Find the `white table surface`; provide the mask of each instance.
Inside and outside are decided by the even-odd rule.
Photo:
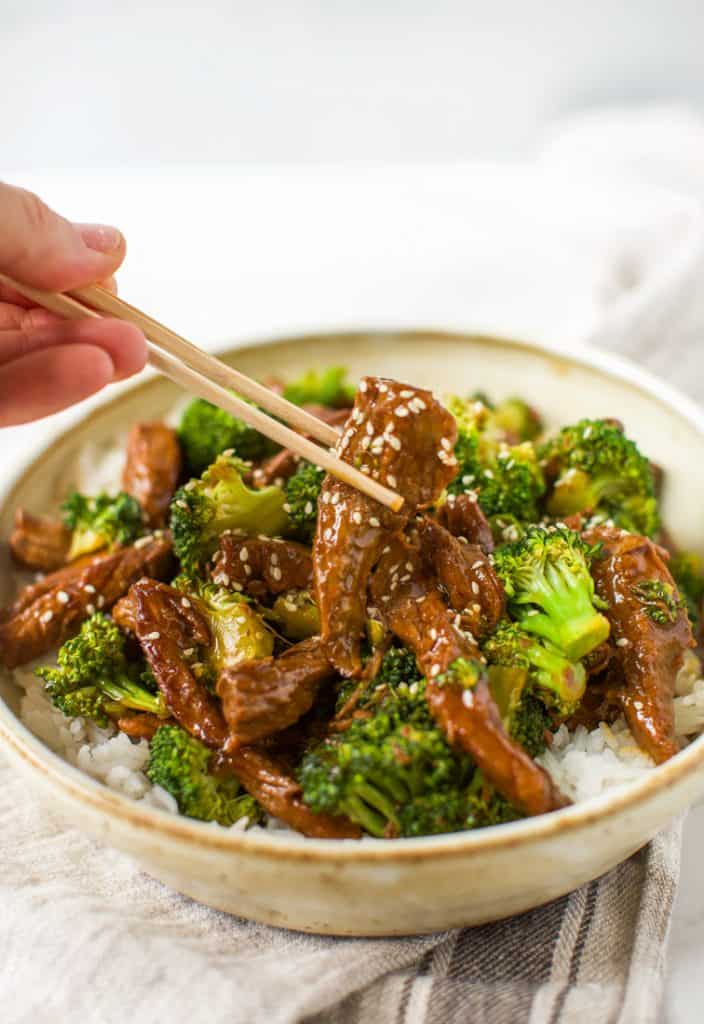
[[[6,179],[32,187],[69,217],[117,222],[128,236],[129,254],[120,284],[123,295],[211,350],[228,342],[326,327],[405,325],[458,327],[561,341],[566,349],[587,335],[599,316],[599,304],[608,285],[614,228],[614,206],[609,197],[586,189],[576,199],[574,182],[568,187],[524,166],[520,196],[515,193],[517,167],[475,163],[447,166],[338,168],[175,172],[168,174],[7,174]],[[699,865],[704,842],[704,804],[691,812],[685,827],[681,883],[672,925],[665,1012],[667,1024],[694,1024],[702,1019],[704,1000],[704,886]],[[69,425],[94,399],[81,407],[32,425],[2,431],[0,455],[0,487],[49,436]],[[635,230],[651,202],[632,189],[618,201],[618,229]],[[575,223],[575,203],[589,215]],[[672,215],[665,201],[662,217]]]

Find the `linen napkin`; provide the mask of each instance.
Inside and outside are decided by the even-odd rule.
[[[201,1021],[258,1024],[393,1022],[400,1024],[446,1024],[470,1020],[479,1024],[554,1024],[581,1021],[647,1024],[658,1019],[667,933],[678,873],[681,825],[676,824],[612,873],[547,906],[504,922],[425,937],[384,940],[332,939],[300,935],[253,924],[207,909],[151,880],[128,857],[103,847],[56,821],[36,802],[24,781],[0,758],[0,1003],[5,1024],[45,1024],[77,1020],[99,1024],[197,1024]],[[581,337],[627,353],[702,396],[701,354],[697,344],[704,318],[700,281],[704,266],[704,229],[697,194],[704,165],[704,129],[684,111],[656,110],[641,114],[609,112],[568,124],[555,133],[535,165],[563,178],[592,176],[595,190],[608,197],[611,187],[633,180],[653,186],[653,217],[636,230],[615,226],[611,244],[584,253],[584,265],[592,258],[595,283]],[[687,155],[667,217],[658,216],[657,196],[673,183],[653,155],[661,151],[651,141],[661,133]],[[565,238],[576,250],[587,238],[579,209]],[[512,282],[520,279],[520,266],[505,271]],[[513,187],[520,196],[522,176],[517,168]],[[528,255],[531,239],[514,250]]]

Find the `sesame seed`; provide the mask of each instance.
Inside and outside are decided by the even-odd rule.
[[[144,640],[156,640],[160,638],[160,631],[154,631],[144,635]]]
[[[431,677],[436,677],[441,672],[441,667],[438,663],[431,665],[430,674]]]
[[[438,636],[438,632],[436,628],[434,626],[429,632],[430,637],[432,640],[436,640]]]
[[[58,601],[62,604],[67,604],[70,600],[69,596],[67,592],[63,590],[59,590],[56,596]]]
[[[388,392],[388,386],[384,383],[383,382],[378,384],[378,391],[380,394],[384,394]]]
[[[87,582],[84,586],[85,591],[88,593],[92,594],[96,593],[96,589],[95,586]]]
[[[332,496],[330,500],[333,505],[337,505],[338,504],[340,499],[340,495],[339,492],[335,492]]]
[[[184,656],[189,657],[194,656],[192,655],[196,652],[194,648],[190,647],[191,648],[185,648],[183,652]]]
[[[476,595],[478,595],[480,591],[480,587],[476,581],[472,581],[471,586],[472,592]]]
[[[89,615],[91,615],[95,614],[96,608],[94,604],[90,603],[89,602],[86,606],[86,610]]]
[[[484,472],[484,476],[488,479],[493,479],[494,477],[493,471],[487,468]]]
[[[229,587],[230,583],[230,578],[228,574],[224,573],[219,573],[219,580],[225,587]]]
[[[407,407],[403,405],[400,405],[395,408],[394,413],[400,418],[406,417],[409,413]]]
[[[322,494],[321,499],[322,503],[325,504],[329,503],[331,499],[330,493],[326,491]],[[331,496],[334,504],[336,495]]]
[[[372,422],[367,422],[366,425],[366,431],[367,435],[372,436],[374,432],[374,429],[371,423]]]
[[[245,574],[248,577],[252,575],[252,570],[251,566],[247,563],[243,563]]]
[[[407,573],[402,576],[400,580],[401,583],[409,581],[412,577],[410,573]]]
[[[462,693],[462,701],[464,705],[468,708],[472,707],[474,703],[474,695],[471,689],[464,689]]]
[[[396,489],[397,483],[396,477],[392,474],[387,474],[386,480],[389,486]]]
[[[371,443],[371,439],[368,435],[362,438],[361,445],[361,449],[366,451],[369,447]]]
[[[471,568],[474,570],[479,569],[477,568],[482,568],[484,564],[482,560],[478,560],[472,564]]]
[[[245,615],[241,615],[236,617],[235,621],[239,624],[243,625],[247,623],[247,618]]]
[[[184,596],[181,600],[181,605],[184,609],[188,609],[191,607],[191,603],[189,599],[185,597]]]
[[[451,450],[452,446],[450,442],[447,438],[443,437],[440,441],[441,446],[447,451]]]
[[[379,519],[373,516],[369,518],[369,525],[375,528],[379,528],[381,524],[380,523]]]
[[[222,452],[223,455],[227,457],[232,457],[234,454],[234,449],[232,448],[228,448]]]
[[[413,397],[413,391],[408,389],[400,390],[399,397],[404,398],[404,399]]]
[[[177,499],[179,500],[175,501],[175,505],[179,508],[187,510],[188,508],[188,504],[182,499]]]
[[[277,566],[272,566],[271,571],[271,575],[274,580],[278,582],[282,579],[282,570]]]
[[[360,512],[356,511],[352,513],[351,518],[354,523],[361,526],[362,521],[362,517]]]
[[[283,504],[283,509],[287,514],[291,512],[291,506],[288,502]]]
[[[272,552],[270,556],[270,564],[273,566],[278,565],[278,555],[276,552]]]
[[[367,383],[365,380],[361,380],[359,384],[359,388],[360,392],[365,393],[366,393],[367,389]]]
[[[332,529],[331,528],[327,528],[323,533],[323,538],[326,542],[327,541],[331,540],[333,533]]]
[[[43,613],[40,617],[40,622],[45,625],[53,619],[53,611],[49,610]]]
[[[388,436],[387,440],[390,446],[396,451],[400,451],[402,446],[400,439],[394,436]]]
[[[290,612],[295,612],[298,608],[294,602],[286,599],[283,603],[285,609]]]
[[[627,647],[631,644],[627,637],[621,637],[616,641],[616,645],[620,647]]]
[[[105,600],[104,595],[100,594],[97,599],[97,606],[100,610],[101,609],[103,608],[105,604]]]
[[[239,556],[240,559],[243,563],[248,561],[249,554],[247,548],[243,547],[240,551]]]

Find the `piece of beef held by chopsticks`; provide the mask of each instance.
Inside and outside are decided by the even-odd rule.
[[[591,569],[597,595],[608,605],[605,613],[611,624],[614,656],[623,673],[624,685],[610,690],[612,698],[616,697],[637,742],[659,764],[678,752],[679,744],[675,736],[673,700],[677,675],[683,663],[686,650],[694,645],[689,618],[666,563],[667,554],[650,540],[603,524],[586,531],[583,535],[589,544],[600,544],[601,550],[593,560]]]
[[[455,419],[428,391],[381,378],[363,378],[353,408],[337,448],[338,455],[370,477],[398,491],[404,497],[404,507],[396,515],[348,485],[328,475],[324,481],[320,497],[313,558],[316,596],[320,614],[323,645],[331,662],[343,676],[356,676],[361,670],[360,645],[366,614],[366,593],[368,578],[384,547],[388,534],[400,531],[417,509],[431,505],[457,473],[457,463],[453,453],[456,431]]]
[[[371,595],[387,626],[415,654],[419,669],[427,679],[426,692],[430,711],[452,746],[469,754],[489,782],[512,804],[529,816],[560,809],[568,803],[545,771],[528,756],[506,733],[498,710],[491,695],[478,648],[472,641],[456,628],[437,581],[430,575],[418,550],[398,539],[389,544],[372,578]],[[456,678],[453,667],[457,662],[464,663],[469,670],[465,679]]]

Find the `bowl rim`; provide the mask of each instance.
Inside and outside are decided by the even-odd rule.
[[[404,862],[429,858],[470,857],[550,838],[554,835],[573,831],[633,808],[684,778],[704,763],[704,736],[700,737],[667,762],[652,769],[639,779],[555,812],[485,829],[390,841],[368,837],[363,840],[310,839],[291,832],[233,830],[183,817],[136,801],[111,789],[59,756],[33,734],[0,697],[0,740],[12,758],[43,777],[43,781],[96,814],[118,818],[122,826],[147,835],[156,831],[165,839],[219,853],[265,856],[277,860],[328,862]],[[619,355],[584,345],[571,345],[566,352],[555,342],[516,339],[468,331],[428,329],[382,328],[320,331],[259,337],[217,351],[222,358],[276,344],[301,344],[334,338],[349,341],[373,338],[411,341],[446,340],[495,345],[534,353],[573,366],[600,372],[648,396],[678,415],[704,437],[704,413],[694,401],[654,375]],[[0,487],[0,508],[5,508],[39,461],[61,446],[70,430],[81,427],[123,403],[128,398],[159,384],[160,377],[135,382],[84,414],[30,455],[29,460]]]

